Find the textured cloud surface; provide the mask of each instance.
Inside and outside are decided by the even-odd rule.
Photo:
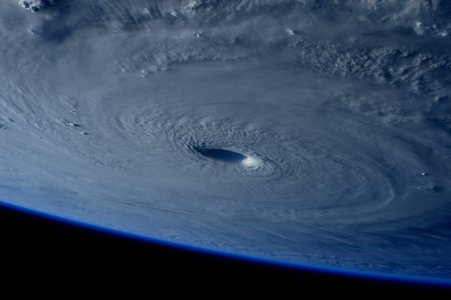
[[[241,0],[221,1],[81,0],[27,1],[5,0],[0,3],[0,198],[9,202],[71,218],[148,236],[221,250],[304,263],[364,270],[451,277],[451,151],[451,100],[450,5],[447,1]]]

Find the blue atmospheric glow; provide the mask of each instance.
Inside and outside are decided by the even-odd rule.
[[[188,251],[205,255],[211,255],[221,258],[247,262],[257,264],[263,264],[280,268],[311,272],[316,272],[325,275],[330,275],[340,277],[358,278],[367,279],[375,281],[385,281],[395,283],[402,283],[414,285],[421,285],[427,287],[434,287],[451,288],[451,281],[445,279],[428,277],[390,274],[342,269],[330,267],[324,267],[306,264],[288,262],[286,261],[268,259],[220,251],[157,239],[127,232],[86,223],[41,212],[0,201],[0,206],[22,213],[53,221],[59,223],[71,225],[79,228],[86,229],[106,235],[130,239],[146,243]]]

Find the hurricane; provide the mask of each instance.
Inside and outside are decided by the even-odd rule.
[[[450,1],[337,0],[126,0],[2,0],[0,6],[0,200],[95,225],[192,246],[286,262],[374,272],[451,278],[451,19]]]

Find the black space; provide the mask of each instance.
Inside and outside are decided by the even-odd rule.
[[[1,266],[2,273],[7,275],[8,281],[24,283],[29,282],[41,282],[56,285],[61,282],[74,284],[81,289],[85,282],[108,282],[111,287],[143,284],[140,288],[157,287],[161,284],[171,284],[176,291],[180,283],[204,290],[213,286],[229,291],[235,288],[256,289],[260,292],[268,290],[277,290],[306,292],[313,291],[318,294],[327,294],[339,291],[353,292],[368,291],[384,293],[393,291],[417,295],[423,292],[430,296],[432,292],[443,293],[451,292],[442,287],[426,286],[333,275],[254,263],[242,260],[223,257],[149,243],[123,236],[115,235],[72,224],[56,221],[8,207],[0,206]],[[7,284],[4,279],[1,284]]]

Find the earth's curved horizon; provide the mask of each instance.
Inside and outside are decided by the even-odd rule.
[[[0,5],[0,118],[0,198],[13,204],[79,221],[172,242],[273,260],[369,272],[451,278],[451,88],[451,4],[445,1],[327,0],[172,0],[168,1],[134,0],[4,0]]]

